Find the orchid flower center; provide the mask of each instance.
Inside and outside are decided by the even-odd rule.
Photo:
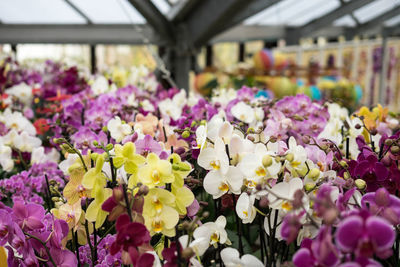
[[[285,210],[288,211],[292,210],[292,206],[290,202],[285,201],[284,203],[283,201],[282,208],[283,209]]]
[[[257,184],[258,183],[252,180],[245,180],[244,183],[246,187],[251,188],[255,188]]]
[[[219,236],[218,232],[214,232],[211,236],[212,237],[210,237],[212,242],[210,243],[217,243],[219,240]]]
[[[243,213],[246,217],[247,219],[248,215],[248,212],[247,211],[243,211]]]
[[[162,231],[163,227],[162,226],[162,221],[158,220],[160,219],[155,219],[152,224],[153,230],[158,233]]]
[[[266,176],[266,169],[264,167],[260,166],[256,169],[256,170],[255,172],[257,176],[261,176],[262,177]]]
[[[80,184],[77,188],[78,194],[80,199],[81,198],[82,198],[86,196],[86,189],[81,185]]]
[[[229,186],[225,183],[221,183],[221,185],[217,188],[221,191],[226,192],[229,190]]]
[[[160,174],[158,170],[153,170],[153,171],[151,175],[152,180],[155,185],[158,185],[159,184],[161,179],[160,178]]]
[[[157,199],[153,200],[153,203],[155,208],[157,212],[160,212],[163,206],[160,200],[156,198]]]
[[[210,164],[214,170],[219,170],[220,168],[220,161],[218,160],[214,160],[210,162]]]

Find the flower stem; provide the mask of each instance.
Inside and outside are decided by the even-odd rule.
[[[48,247],[47,247],[45,242],[44,242],[39,238],[35,236],[28,233],[24,232],[25,235],[36,240],[43,245],[46,251],[46,252],[48,255],[50,261],[53,265],[54,267],[58,267],[57,266],[54,260],[51,255]]]
[[[237,231],[239,242],[239,251],[241,257],[244,254],[242,238],[241,225],[241,221],[238,216],[236,212],[237,211],[234,211],[236,220],[237,227]],[[236,199],[234,194],[232,194],[233,204],[234,202],[234,207],[236,207]]]

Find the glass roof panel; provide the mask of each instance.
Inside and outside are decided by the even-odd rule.
[[[390,27],[393,26],[398,25],[400,22],[400,14],[394,17],[389,20],[388,20],[384,23],[385,25]]]
[[[283,0],[251,17],[244,22],[246,24],[273,25],[285,25],[300,26],[306,24],[314,19],[324,15],[328,13],[333,10],[339,6],[339,1],[337,0],[330,1],[322,0],[309,0],[305,1],[291,0]]]
[[[349,15],[346,15],[338,19],[333,22],[333,25],[338,26],[347,26],[352,27],[356,26],[356,23],[353,18]]]
[[[354,14],[360,22],[360,23],[364,23],[388,11],[398,4],[400,4],[400,0],[378,0],[371,2],[371,3],[360,8],[355,11]]]
[[[130,24],[132,23],[141,24],[145,23],[145,20],[139,12],[126,0],[69,0],[87,16],[88,16],[93,23],[104,24]]]
[[[170,5],[168,4],[167,0],[152,0],[153,4],[164,14],[167,14],[168,13],[170,9]]]
[[[18,24],[75,24],[86,23],[85,19],[76,12],[63,0],[34,0],[36,1],[28,0],[0,0],[0,19],[3,23]]]

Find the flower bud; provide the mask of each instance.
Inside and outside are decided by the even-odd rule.
[[[360,190],[364,190],[366,187],[367,186],[365,181],[361,179],[356,179],[355,182],[356,187]]]
[[[106,147],[105,147],[107,151],[109,151],[113,149],[113,144],[107,144]]]
[[[180,172],[181,171],[189,171],[191,170],[191,166],[189,164],[181,162],[181,163],[178,164]]]
[[[264,155],[262,159],[262,163],[264,167],[268,167],[272,165],[273,161],[272,163],[272,157],[269,155]]]
[[[134,132],[131,138],[131,142],[135,143],[137,141],[138,137],[138,133],[136,132]]]
[[[175,171],[179,171],[180,168],[179,168],[178,164],[172,164],[172,169]]]
[[[181,253],[181,256],[185,259],[189,259],[195,255],[195,253],[191,247],[186,247],[188,248],[183,249]]]
[[[304,144],[309,144],[310,142],[310,137],[306,135],[302,137],[302,140]]]
[[[254,136],[252,136],[248,135],[247,138],[249,140],[253,142],[255,141],[255,140]]]
[[[315,168],[313,168],[309,171],[308,176],[315,181],[318,177],[319,179],[320,173],[321,173],[319,169]]]
[[[70,145],[63,143],[65,144],[61,144],[60,147],[69,153],[74,154],[76,153],[74,149],[69,146]]]
[[[205,218],[209,217],[210,213],[208,211],[204,211],[206,212],[203,212],[202,217]]]
[[[339,162],[340,166],[342,166],[344,168],[348,168],[348,165],[346,161],[342,160]]]
[[[357,129],[361,129],[362,126],[360,124],[356,124],[355,127]]]
[[[396,154],[400,151],[400,147],[396,145],[395,145],[391,147],[391,153]]]
[[[343,177],[345,180],[349,179],[351,177],[349,173],[350,172],[345,171],[347,172],[344,172]]]
[[[94,140],[93,143],[93,145],[97,147],[99,144],[97,140]]]
[[[370,132],[370,134],[374,136],[379,132],[374,128],[375,129],[371,129]]]
[[[293,153],[290,153],[285,156],[286,160],[289,160],[287,161],[292,162],[294,160],[294,156]]]
[[[294,120],[299,121],[303,121],[304,119],[304,118],[298,115],[294,115],[293,119],[294,117]]]
[[[255,133],[255,132],[254,128],[250,127],[249,127],[247,131],[247,133]]]
[[[195,122],[197,121],[192,121],[191,126],[191,128],[195,127],[197,123]]]
[[[265,196],[263,196],[259,201],[259,206],[262,208],[267,208],[269,206],[269,202],[267,197]]]
[[[108,130],[107,126],[103,126],[102,129],[103,132],[107,133],[108,131]]]
[[[183,132],[181,136],[183,137],[181,138],[188,138],[190,136],[190,132],[186,130],[184,131]]]
[[[324,212],[323,217],[324,221],[326,224],[330,224],[334,223],[334,222],[336,219],[338,215],[338,213],[337,209],[333,208],[332,208],[328,209],[328,210]]]
[[[394,140],[392,139],[388,139],[390,138],[386,139],[384,143],[385,143],[386,146],[389,146],[393,144]]]
[[[145,185],[141,185],[139,188],[138,194],[141,195],[145,196],[146,195],[149,193],[149,187]]]
[[[179,147],[175,149],[174,148],[174,152],[179,155],[183,154],[185,152],[185,148],[183,147]]]
[[[53,138],[53,142],[56,144],[60,144],[65,143],[66,140],[63,138]]]
[[[274,143],[278,140],[277,139],[275,136],[271,136],[269,140],[269,142]]]
[[[93,161],[96,161],[99,154],[97,153],[91,153],[91,155],[90,156]]]
[[[306,183],[304,187],[306,191],[312,191],[316,186],[316,184],[314,183]]]

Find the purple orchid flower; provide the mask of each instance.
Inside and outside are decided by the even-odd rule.
[[[138,140],[135,142],[136,148],[137,153],[140,154],[154,153],[158,155],[158,157],[161,153],[162,151],[162,148],[160,144],[156,141],[149,135],[147,135],[143,138],[145,139]]]

